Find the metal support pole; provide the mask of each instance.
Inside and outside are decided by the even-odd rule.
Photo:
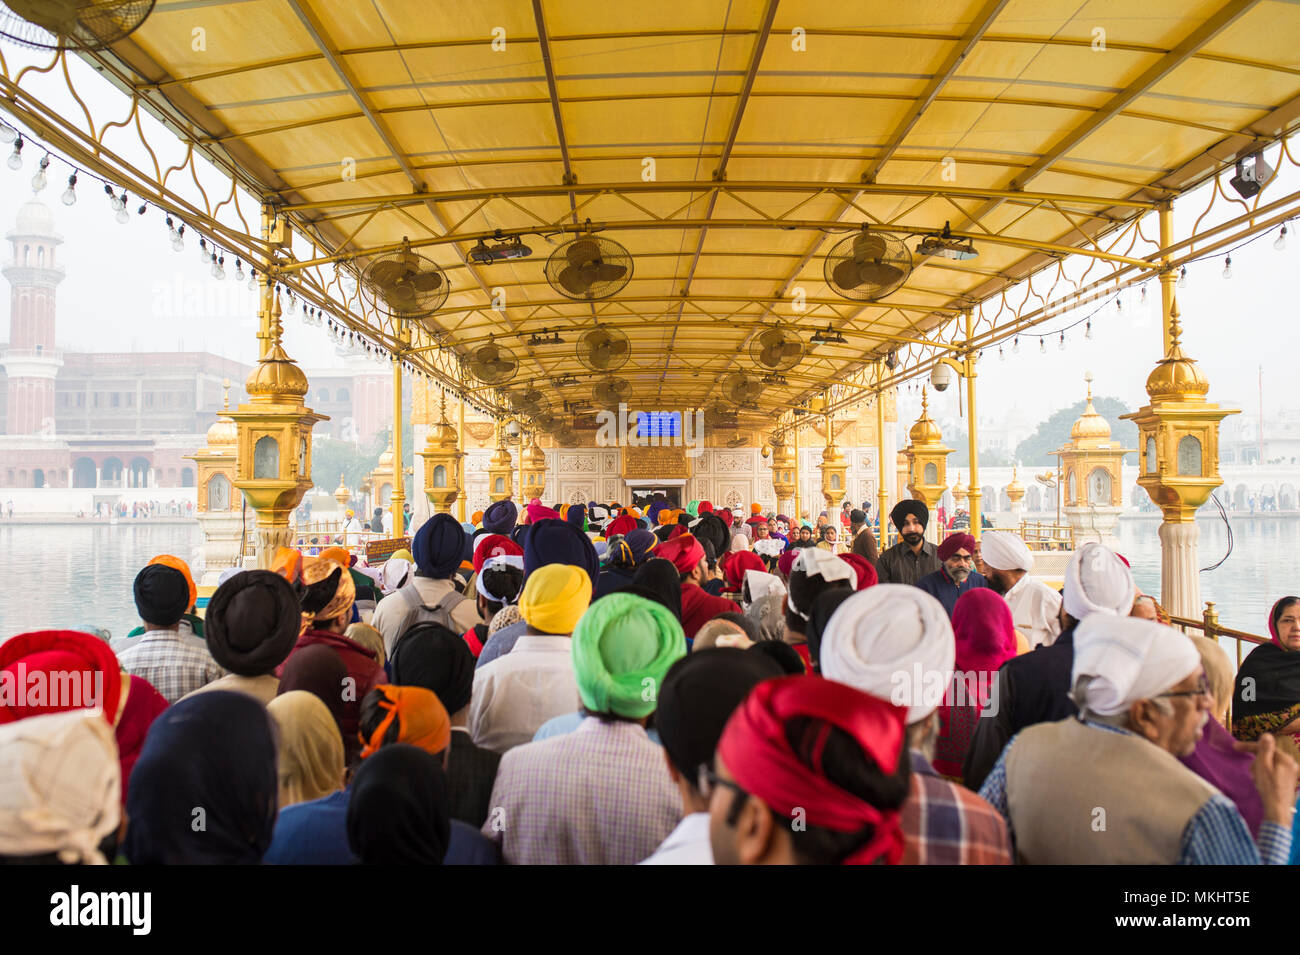
[[[521,421],[519,434],[517,440],[517,475],[516,494],[518,495],[520,504],[523,504],[523,489],[524,485],[523,474],[523,443],[522,445],[523,431],[522,423]]]
[[[1171,334],[1170,330],[1171,316],[1175,294],[1175,284],[1177,277],[1169,267],[1170,256],[1166,255],[1161,258],[1163,269],[1159,276],[1161,292],[1161,302],[1162,356],[1167,355],[1171,346]],[[1161,248],[1168,249],[1173,243],[1172,202],[1163,202],[1158,207],[1158,217]]]
[[[799,433],[800,429],[797,424],[793,429],[794,471],[794,505],[795,509],[794,520],[798,526],[802,520],[800,486],[800,472]]]
[[[456,466],[457,470],[457,484],[460,490],[457,501],[457,518],[463,523],[466,519],[466,507],[467,489],[465,481],[465,465],[466,457],[465,434],[465,401],[462,395],[459,401],[458,424],[458,446],[460,453]]]
[[[393,355],[393,387],[394,409],[393,436],[394,460],[394,483],[391,501],[393,520],[393,538],[400,538],[404,536],[404,506],[405,502],[402,436],[402,372],[401,355],[400,351]]]
[[[274,286],[274,275],[263,275],[260,285],[260,293],[257,337],[259,341],[259,360],[266,357],[272,345],[272,317]],[[261,225],[262,237],[266,242],[270,241],[275,216],[270,205],[263,205],[261,212]]]
[[[981,500],[982,492],[979,481],[977,408],[976,403],[976,358],[973,352],[967,351],[964,361],[967,387],[968,429],[971,485],[968,491],[970,522],[970,534],[978,541],[981,536]],[[967,347],[973,336],[973,314],[969,309],[964,312]]]
[[[884,517],[888,503],[888,493],[886,485],[887,475],[885,435],[884,393],[882,389],[876,393],[877,414],[878,476],[877,513],[878,523],[878,544],[881,551],[885,549],[886,524]],[[881,367],[877,372],[884,371]]]

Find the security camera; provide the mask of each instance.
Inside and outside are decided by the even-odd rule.
[[[931,374],[931,385],[936,391],[940,392],[944,391],[951,385],[953,378],[953,373],[951,368],[943,362],[939,362],[934,367]]]

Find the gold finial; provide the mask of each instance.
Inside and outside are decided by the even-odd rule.
[[[1171,300],[1170,317],[1170,350],[1180,347],[1181,329],[1181,325],[1179,321],[1180,313],[1178,306],[1176,296]]]
[[[446,421],[446,389],[440,389],[440,421]]]
[[[1085,381],[1087,384],[1087,401],[1092,402],[1091,385],[1094,377],[1090,371],[1086,371],[1084,377]]]
[[[273,298],[271,330],[273,343],[277,345],[282,344],[283,327],[281,318],[282,312],[279,291],[277,287]]]
[[[927,390],[923,385],[922,398],[923,407],[922,412],[924,417],[928,412],[928,399]]]
[[[223,413],[229,412],[229,391],[231,387],[231,380],[227,377],[222,379],[223,395]]]

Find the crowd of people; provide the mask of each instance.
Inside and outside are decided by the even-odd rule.
[[[112,642],[93,628],[22,633],[0,644],[0,855],[7,862],[353,864],[836,864],[1285,863],[1291,860],[1300,716],[1300,597],[1280,599],[1268,619],[1272,642],[1255,648],[1236,677],[1217,642],[1173,629],[1154,598],[1141,594],[1122,556],[1094,542],[1076,549],[1059,592],[1033,576],[1034,554],[1016,534],[996,530],[925,540],[930,516],[923,502],[903,500],[888,514],[899,540],[882,551],[862,508],[809,525],[772,513],[655,500],[646,507],[497,502],[465,523],[438,513],[418,527],[409,546],[374,568],[342,546],[309,553],[282,547],[266,570],[227,570],[204,608],[185,561],[160,554],[134,578],[139,628]]]

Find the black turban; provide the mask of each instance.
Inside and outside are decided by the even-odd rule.
[[[890,521],[900,530],[908,515],[914,515],[920,523],[923,529],[928,525],[929,513],[927,506],[922,501],[912,499],[899,502],[890,513]]]
[[[157,627],[170,628],[176,625],[188,609],[190,603],[189,586],[184,574],[174,568],[160,564],[151,564],[142,569],[134,581],[134,600],[141,620]]]
[[[299,604],[293,588],[281,575],[265,570],[251,570],[234,576],[218,587],[210,601],[205,616],[205,636],[212,658],[225,669],[243,676],[258,676],[271,673],[285,660],[297,641],[301,620]]]
[[[469,704],[475,671],[475,660],[464,638],[436,623],[427,621],[413,625],[403,634],[394,647],[390,665],[392,682],[397,685],[423,687],[435,693],[449,714],[454,714]]]
[[[386,746],[362,761],[351,787],[346,822],[349,845],[364,865],[441,865],[449,845],[451,826],[449,787],[439,759],[414,745],[398,743]]]
[[[784,676],[784,671],[772,658],[734,648],[713,647],[696,651],[678,660],[663,679],[655,718],[655,726],[665,749],[676,768],[694,786],[699,765],[712,765],[715,749],[729,717],[755,686],[764,680]]]
[[[803,661],[798,652],[790,645],[781,640],[764,640],[754,644],[742,652],[763,657],[774,662],[787,675],[805,675],[805,670]]]
[[[494,533],[509,536],[517,523],[518,509],[512,500],[506,499],[492,503],[484,512],[482,519],[482,529],[489,533]]]
[[[731,534],[728,528],[719,517],[710,512],[705,512],[691,529],[691,533],[702,543],[712,544],[715,557],[727,553],[730,543]]]
[[[855,509],[850,510],[850,522],[853,524],[863,524],[866,520],[866,513],[861,509]]]

